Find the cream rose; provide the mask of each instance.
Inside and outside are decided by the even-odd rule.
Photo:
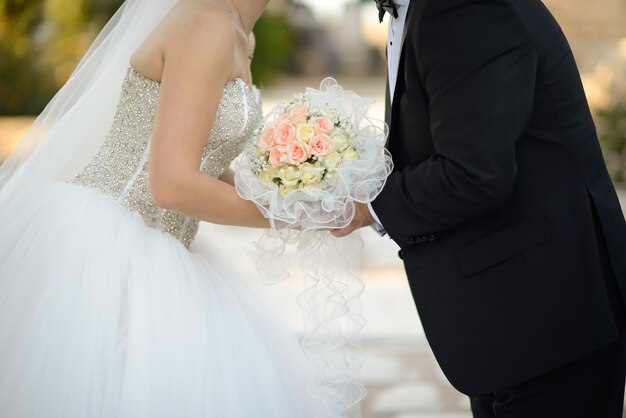
[[[332,150],[333,152],[333,147],[330,138],[326,135],[322,134],[314,137],[309,141],[309,146],[313,155],[320,156],[324,156],[328,155]]]
[[[287,147],[286,151],[289,159],[291,163],[297,165],[302,163],[307,160],[310,156],[310,150],[307,144],[299,141],[292,141]]]
[[[283,184],[287,186],[296,186],[300,180],[301,176],[300,172],[294,166],[290,166],[285,169],[281,169],[279,176]]]
[[[296,138],[301,141],[305,143],[308,143],[310,139],[314,136],[315,136],[315,128],[310,124],[304,123],[299,125],[296,129]]]
[[[298,189],[299,188],[295,185],[289,186],[284,184],[279,187],[281,194],[286,195]]]
[[[270,165],[265,171],[269,174],[268,175],[272,177],[272,179],[280,178],[280,169],[281,168]]]
[[[301,179],[304,184],[310,186],[318,183],[322,180],[323,172],[324,174],[324,169],[315,165],[309,163],[305,163],[300,165],[299,169],[301,174]]]
[[[351,147],[348,148],[342,152],[342,155],[343,159],[348,160],[357,160],[359,156],[358,157],[358,153],[355,148]]]
[[[348,138],[341,132],[335,132],[330,136],[333,146],[336,150],[340,152],[345,150],[348,146]]]
[[[273,182],[273,177],[268,171],[264,170],[259,173],[259,178],[263,181],[269,183]]]
[[[342,155],[339,153],[335,151],[333,151],[323,158],[323,165],[328,169],[332,169],[330,170],[336,169],[339,165],[342,159]]]

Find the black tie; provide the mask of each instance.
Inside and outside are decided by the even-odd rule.
[[[377,7],[379,11],[379,21],[382,22],[383,20],[384,14],[387,12],[395,18],[399,17],[398,16],[398,15],[396,7],[391,0],[375,0],[376,2]]]

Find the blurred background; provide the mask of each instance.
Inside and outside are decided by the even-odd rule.
[[[256,84],[262,89],[265,109],[269,110],[275,103],[308,86],[317,86],[323,77],[331,75],[347,88],[376,99],[371,115],[382,120],[384,111],[385,65],[384,52],[387,24],[379,24],[373,0],[273,0],[255,29],[257,44],[253,69]],[[366,244],[360,263],[367,289],[363,297],[363,310],[368,323],[363,335],[363,345],[369,359],[362,371],[370,395],[363,404],[365,417],[388,418],[470,418],[467,400],[451,388],[436,365],[419,324],[395,244],[367,230],[362,233]],[[6,158],[37,115],[69,76],[80,58],[102,27],[123,2],[119,0],[0,0],[0,163]],[[626,0],[544,0],[546,5],[559,21],[573,48],[601,139],[604,155],[625,207],[626,167]],[[256,231],[203,224],[200,233],[220,237],[226,245],[241,248],[245,257],[254,255],[253,241],[259,236]],[[299,328],[298,311],[292,302],[299,289],[298,279],[294,278],[273,288],[269,295],[293,317],[293,327]]]

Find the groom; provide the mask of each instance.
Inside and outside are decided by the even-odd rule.
[[[386,118],[390,128],[388,146],[396,166],[380,196],[370,206],[360,205],[353,224],[334,233],[340,237],[359,227],[377,224],[402,248],[400,252],[427,338],[443,371],[456,388],[469,395],[474,417],[537,418],[621,418],[626,360],[625,314],[626,286],[626,223],[602,157],[597,136],[571,50],[557,23],[539,0],[376,0],[381,14],[391,14],[388,48],[389,80]]]

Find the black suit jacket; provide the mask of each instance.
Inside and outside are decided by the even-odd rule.
[[[429,342],[445,374],[454,386],[468,394],[483,394],[517,384],[576,359],[616,339],[623,315],[621,306],[626,297],[626,222],[603,160],[596,133],[571,49],[555,20],[539,0],[412,0],[408,14],[405,36],[393,106],[387,110],[391,128],[388,145],[396,167],[373,207],[389,235],[400,245],[411,288]]]

